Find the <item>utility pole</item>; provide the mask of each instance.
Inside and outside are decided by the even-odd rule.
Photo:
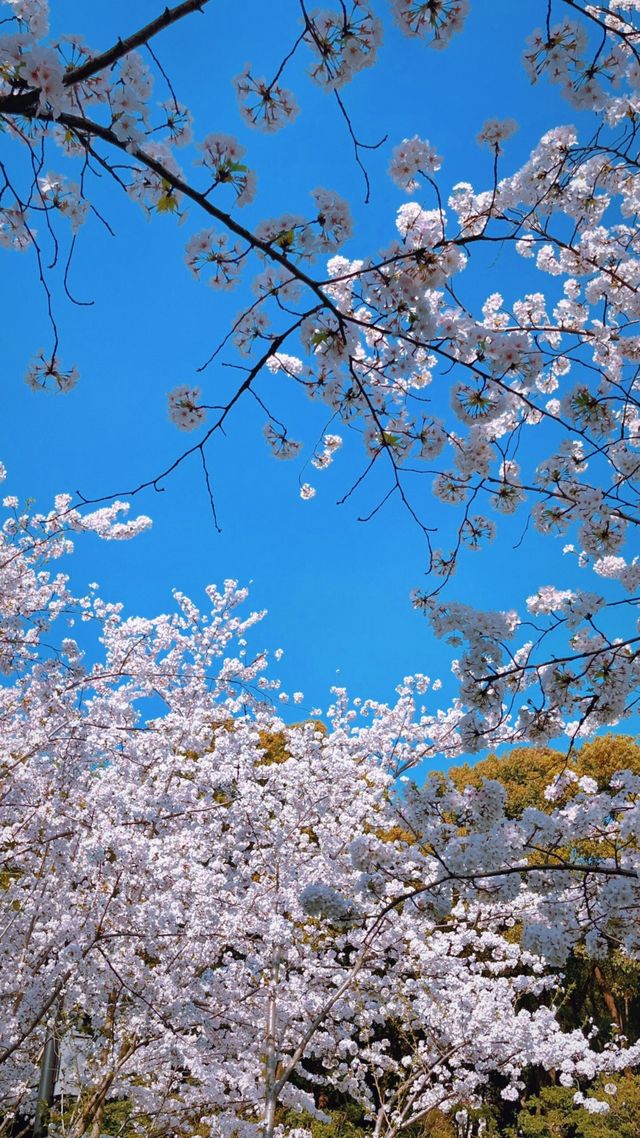
[[[52,1105],[59,1059],[59,1048],[54,1025],[47,1037],[45,1043],[42,1056],[36,1107],[33,1130],[33,1138],[46,1138],[50,1111]]]

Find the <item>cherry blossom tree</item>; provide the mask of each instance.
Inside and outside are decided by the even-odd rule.
[[[185,0],[109,45],[86,46],[79,33],[50,37],[46,0],[8,0],[0,51],[0,119],[8,144],[0,165],[0,243],[33,258],[50,323],[50,345],[27,365],[30,387],[68,392],[81,378],[59,336],[51,268],[66,255],[63,289],[84,222],[98,212],[93,189],[101,174],[147,213],[201,218],[184,240],[187,270],[214,289],[253,288],[212,358],[228,352],[243,377],[224,406],[211,405],[205,379],[173,389],[168,412],[179,430],[199,432],[196,441],[123,497],[159,488],[185,461],[199,459],[216,519],[207,455],[234,415],[253,397],[265,413],[265,441],[277,458],[295,460],[305,447],[269,409],[269,383],[286,382],[326,405],[330,421],[309,457],[318,477],[340,454],[347,430],[362,435],[365,463],[349,497],[375,468],[387,470],[387,489],[371,514],[399,498],[424,537],[430,584],[414,594],[437,636],[458,645],[459,698],[443,709],[425,676],[405,678],[393,706],[335,694],[326,721],[290,727],[274,709],[283,693],[252,644],[257,615],[237,615],[246,594],[233,581],[209,590],[206,612],[177,592],[174,612],[151,619],[128,617],[94,588],[78,596],[56,563],[84,531],[108,540],[133,537],[150,523],[115,496],[95,501],[61,494],[48,514],[29,514],[11,497],[0,544],[0,779],[0,1005],[0,1127],[9,1134],[36,1114],[40,1063],[53,1040],[63,1056],[53,1127],[98,1138],[109,1102],[122,1101],[139,1133],[280,1135],[287,1107],[319,1118],[321,1088],[336,1087],[358,1103],[376,1137],[395,1138],[439,1110],[474,1106],[489,1078],[498,1075],[504,1100],[517,1100],[525,1066],[548,1068],[594,1113],[607,1105],[583,1092],[590,1079],[634,1066],[639,1049],[560,1027],[552,999],[571,948],[638,957],[638,778],[618,771],[606,787],[560,770],[546,792],[550,808],[505,812],[505,789],[494,779],[463,789],[435,776],[419,787],[410,773],[425,760],[466,755],[491,744],[583,737],[632,713],[640,668],[636,627],[620,635],[617,613],[635,614],[640,571],[632,550],[638,517],[637,144],[640,33],[637,0],[545,4],[524,56],[532,81],[560,83],[571,107],[591,111],[586,138],[570,125],[547,131],[519,171],[507,166],[512,120],[487,122],[478,139],[493,159],[493,178],[479,189],[464,181],[443,194],[439,149],[420,136],[391,142],[389,172],[402,198],[383,250],[350,247],[354,205],[326,187],[312,188],[308,215],[286,213],[246,226],[237,216],[260,192],[251,158],[231,132],[198,134],[152,46],[178,22],[216,19],[206,0]],[[348,113],[343,91],[359,72],[383,60],[383,13],[352,0],[318,11],[301,2],[292,45],[272,79],[248,65],[234,81],[243,119],[268,134],[285,127],[298,112],[296,96],[284,85],[292,56],[307,52],[309,76],[337,106],[369,194],[366,152]],[[542,583],[520,612],[480,612],[450,597],[459,559],[495,537],[500,517],[519,511],[598,581],[569,590]],[[493,291],[478,309],[464,299],[472,251],[494,246],[539,275],[537,289],[511,299]],[[401,30],[443,49],[465,24],[466,0],[392,0]],[[434,500],[451,506],[451,524],[426,521],[412,491],[416,472],[429,479]]]
[[[39,1064],[48,1040],[56,1039],[62,1062],[51,1129],[77,1137],[99,1135],[109,1103],[123,1101],[133,1133],[283,1135],[283,1109],[321,1118],[320,1091],[330,1085],[359,1103],[375,1134],[395,1138],[437,1110],[473,1105],[491,1074],[500,1074],[503,1098],[517,1100],[525,1066],[551,1067],[589,1110],[607,1109],[605,1101],[582,1090],[596,1076],[616,1073],[637,1064],[640,1046],[599,1045],[589,1031],[561,1029],[552,1004],[560,966],[577,942],[597,954],[615,940],[631,959],[640,948],[638,842],[640,782],[630,771],[615,773],[606,791],[587,776],[566,796],[566,773],[550,784],[548,811],[530,807],[516,820],[505,814],[505,789],[495,780],[461,790],[437,775],[418,787],[409,773],[429,755],[464,752],[460,708],[431,715],[422,704],[430,685],[422,676],[404,680],[394,705],[349,700],[339,689],[322,722],[286,726],[273,704],[284,694],[251,640],[261,614],[239,615],[247,594],[231,581],[209,590],[206,610],[176,592],[174,612],[153,618],[128,617],[93,588],[79,597],[56,565],[89,532],[107,540],[135,537],[149,519],[127,520],[122,502],[80,514],[62,494],[49,513],[18,514],[10,497],[0,540],[1,654],[0,939],[0,1124],[7,1134],[28,1124],[37,1106]]]

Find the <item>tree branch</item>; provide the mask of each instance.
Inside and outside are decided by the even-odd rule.
[[[185,0],[172,8],[166,7],[163,13],[137,31],[124,39],[120,39],[113,46],[79,66],[66,73],[63,80],[65,86],[73,86],[89,79],[105,69],[114,65],[117,61],[136,48],[143,45],[166,28],[195,11],[201,11],[210,0]]]

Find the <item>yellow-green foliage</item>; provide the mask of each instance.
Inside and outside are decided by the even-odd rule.
[[[118,1136],[116,1138],[166,1138],[168,1131],[163,1127],[160,1131],[153,1117],[133,1112],[131,1101],[127,1099],[111,1100],[106,1104],[103,1117],[100,1123],[100,1135]],[[209,1138],[211,1131],[209,1126],[201,1122],[196,1118],[191,1119],[185,1118],[174,1123],[170,1132],[173,1138]]]
[[[103,1118],[101,1124],[101,1133],[108,1135],[119,1135],[123,1138],[128,1138],[136,1132],[133,1127],[131,1116],[132,1112],[131,1103],[128,1099],[112,1100],[106,1104]]]
[[[456,787],[480,786],[483,778],[500,780],[507,792],[506,811],[510,817],[518,817],[526,807],[549,809],[549,803],[544,796],[544,791],[554,777],[568,766],[579,777],[586,775],[595,779],[600,788],[605,788],[614,772],[627,768],[640,775],[640,746],[629,736],[607,735],[586,744],[573,754],[568,764],[566,756],[561,752],[546,748],[516,748],[500,758],[494,754],[473,765],[465,764],[450,770],[450,776]]]
[[[284,1124],[285,1128],[302,1128],[310,1131],[313,1138],[363,1138],[370,1133],[372,1127],[363,1122],[361,1109],[353,1104],[346,1103],[343,1109],[323,1110],[330,1118],[328,1122],[321,1121],[304,1111],[287,1110],[282,1113],[278,1112],[278,1121]]]
[[[517,1127],[504,1133],[506,1138],[568,1138],[640,1138],[640,1076],[629,1073],[612,1080],[617,1087],[617,1095],[604,1094],[604,1080],[600,1079],[586,1095],[608,1103],[610,1108],[608,1114],[592,1114],[583,1108],[575,1105],[573,1101],[575,1089],[556,1086],[543,1088],[539,1095],[532,1097],[518,1114]]]
[[[577,772],[581,775],[587,775],[595,779],[601,789],[607,786],[612,775],[618,770],[629,769],[635,774],[640,774],[640,747],[636,741],[629,736],[615,735],[605,735],[583,745],[579,752]]]
[[[493,754],[473,765],[465,764],[454,768],[448,773],[456,787],[461,790],[468,786],[480,787],[483,779],[499,780],[507,791],[506,810],[511,818],[520,815],[525,808],[532,806],[544,808],[549,805],[544,797],[544,790],[564,766],[566,760],[560,753],[549,749],[527,748],[516,748],[500,758]]]
[[[260,746],[264,749],[264,755],[258,765],[266,765],[281,764],[285,762],[291,757],[287,747],[286,735],[282,732],[259,732]],[[292,728],[301,728],[311,724],[316,731],[324,735],[327,733],[327,726],[320,720],[307,720],[292,725]]]
[[[341,1106],[332,1108],[322,1107],[323,1112],[329,1116],[330,1121],[321,1121],[302,1111],[289,1110],[278,1112],[278,1121],[284,1124],[286,1129],[293,1128],[302,1128],[311,1132],[313,1138],[370,1138],[373,1128],[372,1123],[365,1120],[361,1108],[356,1104],[351,1102],[345,1097]],[[403,1138],[456,1138],[456,1128],[450,1117],[434,1109],[418,1124],[403,1133]],[[334,1092],[332,1096],[334,1100],[338,1097]]]
[[[464,765],[453,769],[450,773],[453,782],[460,789],[469,786],[479,786],[484,778],[500,780],[506,791],[506,811],[510,817],[519,817],[528,806],[548,811],[554,807],[544,796],[545,789],[556,775],[568,766],[578,777],[589,776],[602,788],[606,787],[615,771],[626,769],[640,774],[640,746],[629,736],[606,735],[585,744],[573,753],[568,763],[566,755],[548,748],[517,748],[500,757],[493,755],[474,765]],[[567,1029],[582,1026],[588,1016],[592,1016],[606,1039],[616,1027],[633,1040],[639,1036],[638,1010],[640,1006],[640,966],[620,951],[612,940],[608,956],[596,963],[579,945],[572,954],[565,969],[564,998],[559,1010],[561,1022]],[[572,851],[585,858],[611,857],[616,853],[610,842],[603,840],[579,843]],[[579,788],[574,784],[568,788],[567,798]],[[634,1137],[640,1138],[640,1116]],[[554,1135],[555,1131],[540,1130],[541,1135]],[[531,1134],[537,1134],[533,1120]],[[553,1125],[559,1126],[559,1114]],[[515,939],[520,935],[516,928]]]

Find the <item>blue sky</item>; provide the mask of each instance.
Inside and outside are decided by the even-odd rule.
[[[214,440],[209,457],[222,533],[214,532],[199,467],[189,462],[165,483],[165,493],[139,495],[132,509],[153,516],[154,530],[131,543],[80,542],[73,576],[77,586],[96,579],[109,599],[125,601],[128,611],[150,614],[169,608],[173,586],[201,601],[203,585],[232,576],[251,586],[251,606],[270,610],[268,619],[254,635],[257,643],[286,650],[280,670],[285,687],[305,691],[304,709],[327,702],[328,687],[336,682],[365,697],[389,699],[402,676],[418,671],[443,676],[445,698],[453,693],[449,652],[431,637],[426,621],[410,607],[409,590],[422,583],[425,557],[421,534],[395,501],[366,525],[356,521],[376,504],[376,477],[340,508],[335,505],[365,464],[359,439],[349,440],[329,472],[302,471],[302,462],[277,463],[262,440],[263,413],[247,402],[232,416],[227,435]],[[306,79],[304,51],[285,75],[302,108],[297,122],[276,136],[264,136],[242,125],[230,79],[250,60],[258,74],[272,75],[300,29],[295,0],[262,3],[216,3],[160,36],[153,45],[180,98],[193,110],[198,137],[214,129],[235,134],[247,148],[247,162],[258,171],[258,199],[239,216],[245,224],[286,211],[308,211],[309,191],[320,185],[338,191],[351,201],[357,227],[345,253],[367,255],[393,238],[395,209],[406,199],[385,174],[393,144],[416,133],[429,139],[445,160],[440,181],[445,191],[462,179],[483,187],[490,182],[491,154],[478,148],[474,138],[488,117],[515,117],[521,129],[508,145],[503,172],[519,167],[546,128],[580,118],[546,82],[532,90],[520,62],[526,35],[542,22],[547,5],[538,0],[476,0],[465,31],[442,53],[400,35],[383,10],[387,30],[378,67],[363,73],[343,93],[356,130],[365,143],[388,135],[388,142],[366,157],[373,193],[368,207],[346,130],[333,100]],[[9,469],[7,492],[34,496],[43,508],[57,491],[78,489],[88,497],[127,489],[157,473],[193,438],[178,433],[166,416],[166,393],[179,383],[201,383],[206,400],[214,404],[237,376],[215,364],[198,380],[195,373],[241,308],[244,293],[217,294],[191,280],[183,260],[185,239],[203,224],[196,216],[151,219],[107,182],[96,187],[96,199],[116,234],[115,240],[94,220],[81,233],[70,280],[73,293],[94,305],[77,309],[56,293],[62,360],[79,366],[81,382],[68,397],[31,393],[22,378],[30,357],[49,342],[43,300],[31,256],[3,253],[0,282],[4,328],[0,349],[3,383],[0,457]],[[503,523],[496,546],[483,554],[469,554],[450,588],[451,596],[485,608],[517,606],[540,583],[572,584],[572,569],[560,546],[528,535],[516,551],[525,516]],[[104,5],[52,0],[54,31],[80,31],[92,48],[101,49],[158,13],[158,0],[116,0]],[[497,288],[511,298],[527,290],[522,270],[498,256],[472,265],[463,276],[464,298],[477,303]],[[327,417],[274,376],[259,389],[286,415],[293,435],[313,444]],[[428,520],[432,509],[428,478],[416,484],[416,500]],[[298,497],[298,479],[315,483],[318,497],[306,504]],[[51,153],[50,168],[64,173],[66,160]],[[185,169],[198,181],[190,152],[183,152]],[[2,140],[6,162],[15,157],[11,142]]]

